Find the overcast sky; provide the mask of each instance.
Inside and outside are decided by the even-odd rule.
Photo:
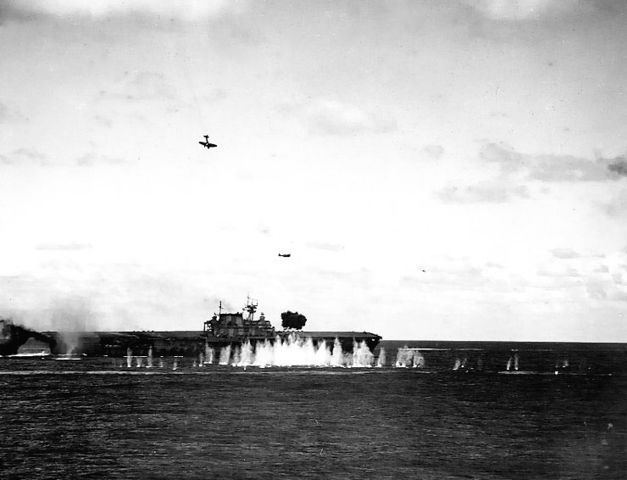
[[[627,341],[627,28],[627,3],[620,1],[533,0],[292,2],[0,0],[0,313],[41,328],[155,329],[199,329],[221,300],[231,309],[240,309],[250,294],[277,327],[283,310],[297,310],[308,317],[307,330],[368,330],[392,339]],[[219,147],[207,151],[197,143],[205,132]]]

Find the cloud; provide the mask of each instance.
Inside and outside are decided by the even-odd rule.
[[[91,0],[87,1],[79,0],[10,0],[4,5],[5,13],[20,18],[26,18],[34,16],[43,16],[61,18],[81,18],[102,19],[132,15],[138,15],[171,19],[183,21],[202,21],[229,12],[237,13],[246,7],[246,1],[210,0],[180,0],[176,1],[166,0]]]
[[[128,162],[121,158],[116,157],[112,157],[105,155],[93,153],[86,153],[75,160],[76,165],[83,167],[88,167],[98,165],[120,165]]]
[[[610,217],[615,217],[622,216],[627,213],[627,192],[623,191],[607,203],[601,205],[602,210]]]
[[[614,301],[627,302],[627,291],[623,290],[615,290],[609,295],[609,299]]]
[[[64,243],[54,244],[49,243],[45,244],[40,244],[36,246],[36,250],[53,251],[77,251],[91,249],[92,245],[91,244],[77,243]]]
[[[163,74],[155,72],[144,71],[142,72],[136,72],[129,76],[128,74],[119,85],[110,90],[101,90],[98,95],[99,100],[145,101],[156,100],[172,100],[177,98],[176,91]]]
[[[464,290],[472,290],[483,289],[490,284],[499,284],[499,287],[503,285],[500,279],[502,273],[497,269],[471,263],[465,259],[450,259],[440,259],[437,263],[419,266],[417,272],[409,275],[405,275],[400,278],[401,284],[414,286],[421,285],[426,287],[441,286],[445,285],[449,288],[453,287]]]
[[[526,21],[551,16],[559,16],[571,12],[580,2],[577,0],[468,0],[464,2],[473,7],[484,16],[492,20],[503,21]]]
[[[323,242],[307,242],[307,246],[313,249],[329,251],[337,252],[343,250],[344,250],[344,246],[340,244],[329,243]]]
[[[356,106],[333,100],[319,99],[308,105],[289,109],[295,111],[311,132],[318,134],[343,136],[364,133],[385,133],[396,130],[397,126],[394,120],[383,115],[377,115],[367,112]]]
[[[29,164],[41,166],[45,166],[50,164],[46,155],[36,150],[29,148],[19,148],[7,154],[0,154],[0,163],[6,165],[22,165]]]
[[[425,154],[432,158],[436,160],[440,159],[444,153],[444,148],[440,145],[426,145],[422,150]]]
[[[113,120],[103,115],[94,115],[92,118],[93,121],[100,126],[107,128],[111,128],[113,125]]]
[[[589,297],[596,300],[601,300],[606,299],[608,295],[603,283],[598,281],[588,281],[586,284],[586,292]]]
[[[7,106],[1,102],[0,103],[0,123],[4,122],[8,119],[9,115],[9,110]]]
[[[539,155],[523,154],[504,144],[488,143],[483,145],[478,156],[483,160],[497,165],[502,175],[520,175],[525,179],[547,182],[568,182],[617,180],[627,175],[627,162],[624,157],[590,159],[568,155],[555,155],[543,154]]]
[[[607,167],[609,171],[614,173],[618,176],[627,176],[627,160],[623,157],[617,157],[610,161]]]
[[[564,259],[568,259],[577,258],[581,257],[581,255],[573,250],[568,248],[555,248],[551,250],[552,255],[557,258]]]
[[[571,266],[561,266],[554,264],[550,265],[546,265],[539,267],[536,274],[542,277],[567,278],[577,278],[581,276],[578,270]]]
[[[492,178],[484,182],[465,186],[450,186],[440,191],[438,195],[441,200],[452,203],[481,202],[503,203],[518,198],[529,198],[529,191],[526,182],[535,181],[547,183],[562,182],[599,182],[616,181],[627,177],[627,160],[622,156],[611,158],[598,157],[591,159],[568,155],[528,154],[518,152],[506,144],[489,142],[481,146],[478,154],[479,160],[496,167],[497,171],[492,173]],[[617,211],[623,209],[623,200],[619,200],[603,207],[612,216]]]
[[[484,182],[462,187],[453,186],[447,187],[437,192],[437,196],[443,201],[447,203],[505,203],[516,199],[529,197],[529,193],[527,187],[520,185],[511,185],[506,183],[490,182]]]
[[[75,165],[82,167],[88,167],[98,165],[121,165],[129,162],[121,158],[94,153],[86,153],[78,157],[72,162],[51,162],[48,156],[34,149],[28,148],[20,148],[6,154],[0,154],[0,165],[13,166],[22,166],[31,165],[44,167],[63,166]]]
[[[0,124],[6,123],[21,122],[28,120],[24,115],[14,108],[13,108],[2,102],[0,102]]]

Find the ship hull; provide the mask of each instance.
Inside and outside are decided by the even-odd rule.
[[[277,341],[286,341],[290,335],[303,341],[311,340],[313,344],[317,345],[324,341],[328,345],[332,347],[337,339],[340,343],[343,351],[347,353],[352,352],[355,344],[365,343],[372,352],[380,340],[380,336],[367,332],[277,332],[275,336],[239,337],[215,337],[200,331],[156,332],[86,332],[71,335],[75,337],[75,345],[71,353],[75,355],[94,356],[126,357],[130,348],[132,355],[148,355],[150,350],[154,357],[171,357],[175,356],[190,357],[197,357],[201,354],[205,354],[207,347],[217,351],[228,346],[232,348],[239,347],[248,342],[254,347],[259,343],[265,342],[273,344]],[[47,334],[56,339],[52,354],[59,355],[69,353],[63,340],[64,334],[60,332],[51,332]]]

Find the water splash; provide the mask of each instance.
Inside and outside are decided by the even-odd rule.
[[[455,361],[453,368],[454,371],[460,370],[459,369],[462,365],[462,363],[460,359],[458,357]]]
[[[403,347],[398,349],[397,354],[395,365],[398,368],[420,368],[424,367],[425,363],[424,357],[418,348]]]
[[[136,367],[140,368],[142,367],[143,359],[142,357],[138,356],[136,358],[135,356],[136,362]]]
[[[213,364],[214,360],[214,349],[206,345],[205,348],[205,363],[208,364]]]
[[[365,342],[353,342],[353,354],[351,366],[366,367],[370,367],[374,362],[374,356],[368,347]]]
[[[331,362],[331,366],[333,366],[337,367],[342,366],[343,361],[344,359],[341,346],[339,339],[336,338],[334,342],[332,355]]]
[[[228,345],[220,350],[219,363],[221,365],[228,365],[230,360],[231,354],[231,347],[232,346]]]
[[[236,366],[241,366],[245,367],[253,364],[254,355],[252,346],[249,341],[242,345],[241,349],[238,349],[238,358],[233,359]]]
[[[147,362],[147,368],[152,368],[153,366],[153,350],[152,346],[150,346],[148,351]]]
[[[254,366],[261,367],[280,366],[278,367],[297,366],[334,367],[371,367],[374,362],[374,356],[365,342],[354,343],[352,353],[344,353],[339,340],[335,339],[333,345],[328,345],[326,341],[321,341],[316,344],[311,337],[302,337],[295,334],[283,338],[277,337],[274,342],[266,341],[260,342],[253,346],[250,342],[246,342],[239,347],[232,348],[228,346],[222,348],[219,355],[219,365],[230,365],[240,367]]]
[[[375,365],[379,368],[384,367],[386,362],[386,353],[384,348],[380,348],[379,355],[377,361],[377,365]]]
[[[126,355],[127,368],[131,368],[133,356],[131,348],[127,348],[127,357]]]

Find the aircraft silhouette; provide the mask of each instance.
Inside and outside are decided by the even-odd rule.
[[[203,142],[201,141],[197,142],[206,148],[209,149],[213,147],[217,147],[217,145],[209,142],[208,138],[210,137],[208,135],[204,135],[205,141]]]
[[[279,253],[278,256],[281,257],[287,258],[291,257],[291,254],[289,253]]]

